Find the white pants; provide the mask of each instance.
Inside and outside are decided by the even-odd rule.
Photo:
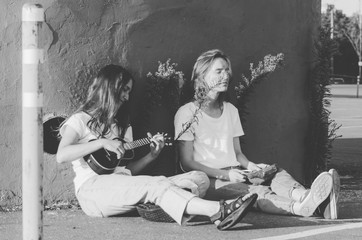
[[[76,195],[82,209],[87,215],[92,216],[105,217],[127,213],[135,209],[137,204],[150,202],[158,205],[178,223],[182,225],[185,209],[188,203],[193,197],[198,196],[203,197],[208,189],[210,183],[206,174],[198,171],[194,171],[167,178],[163,176],[133,176],[121,174],[99,175],[93,177],[83,183]],[[189,189],[188,191],[181,188]]]
[[[297,188],[303,191],[307,190],[288,173],[280,167],[277,173],[276,173],[269,186],[259,185],[254,185],[243,183],[234,183],[218,179],[210,179],[210,187],[205,198],[210,200],[227,199],[231,199],[244,194],[253,193],[259,194],[256,203],[256,208],[266,213],[289,215],[293,214],[293,204],[299,199],[293,199],[292,195],[292,191]]]

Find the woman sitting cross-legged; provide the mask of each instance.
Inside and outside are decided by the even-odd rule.
[[[246,184],[246,173],[239,168],[254,171],[260,170],[268,165],[264,164],[257,164],[247,159],[241,150],[239,137],[244,135],[237,108],[225,100],[225,95],[231,79],[231,64],[229,58],[219,50],[210,50],[200,55],[194,66],[191,79],[195,90],[195,99],[181,107],[176,114],[174,121],[180,163],[184,171],[190,171],[195,170],[204,172],[210,177],[210,187],[205,198],[208,199],[233,198],[239,194],[258,193],[256,208],[268,213],[307,216],[312,216],[317,208],[324,206],[322,210],[325,218],[337,219],[339,184],[339,176],[335,170],[321,173],[314,181],[309,190],[305,188],[283,169],[280,168],[268,186]]]
[[[98,175],[89,165],[87,156],[101,150],[116,154],[119,160],[125,153],[124,143],[116,138],[122,138],[132,142],[132,131],[129,125],[129,118],[128,101],[134,82],[129,72],[119,65],[108,65],[100,70],[89,89],[87,98],[77,111],[64,122],[60,129],[61,139],[56,158],[59,163],[71,162],[75,173],[74,183],[76,196],[83,211],[89,216],[106,217],[127,213],[135,209],[138,204],[147,202],[157,204],[180,225],[189,215],[202,215],[210,217],[211,221],[216,224],[218,229],[223,230],[230,228],[237,223],[245,216],[256,199],[256,194],[241,195],[230,201],[212,201],[201,199],[209,185],[209,179],[204,173],[196,171],[168,178],[163,176],[137,176],[137,174],[156,158],[164,146],[164,136],[160,134],[149,136],[151,140],[150,151],[147,155],[137,160],[133,160],[125,167],[117,167],[109,174]]]

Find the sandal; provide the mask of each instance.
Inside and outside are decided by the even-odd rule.
[[[228,204],[223,200],[220,200],[220,208],[219,212],[214,215],[210,218],[213,223],[218,220],[220,221],[220,224],[216,226],[220,230],[226,230],[230,228],[239,222],[249,211],[257,199],[257,194],[252,194],[249,198],[244,201],[242,200],[243,196],[238,197],[236,200]]]

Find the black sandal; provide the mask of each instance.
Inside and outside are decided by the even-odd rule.
[[[249,211],[257,199],[257,194],[252,194],[249,198],[244,201],[242,200],[243,196],[238,197],[236,200],[228,204],[223,200],[220,200],[220,208],[219,212],[214,215],[210,218],[213,223],[218,220],[220,221],[220,224],[216,227],[220,230],[226,230],[230,228],[239,222]]]

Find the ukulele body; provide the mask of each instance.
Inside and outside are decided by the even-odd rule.
[[[132,160],[134,157],[134,149],[126,150],[125,154],[121,159],[117,159],[117,155],[114,153],[110,151],[108,151],[103,148],[100,149],[90,154],[85,156],[84,159],[92,170],[95,172],[100,175],[113,173],[116,167],[119,166],[122,160]],[[123,139],[122,142],[124,142]]]
[[[121,139],[117,138],[112,140],[118,140],[123,142],[123,146],[126,151],[124,155],[121,159],[117,159],[117,155],[114,153],[103,148],[100,149],[88,155],[84,156],[84,159],[93,171],[100,175],[113,173],[116,167],[119,166],[122,160],[132,160],[134,157],[134,153],[133,149],[146,145],[151,143],[151,139],[149,138],[138,139],[138,140],[131,142],[126,142]],[[164,137],[165,146],[171,146],[172,144],[170,137]],[[94,141],[94,139],[89,141]]]

